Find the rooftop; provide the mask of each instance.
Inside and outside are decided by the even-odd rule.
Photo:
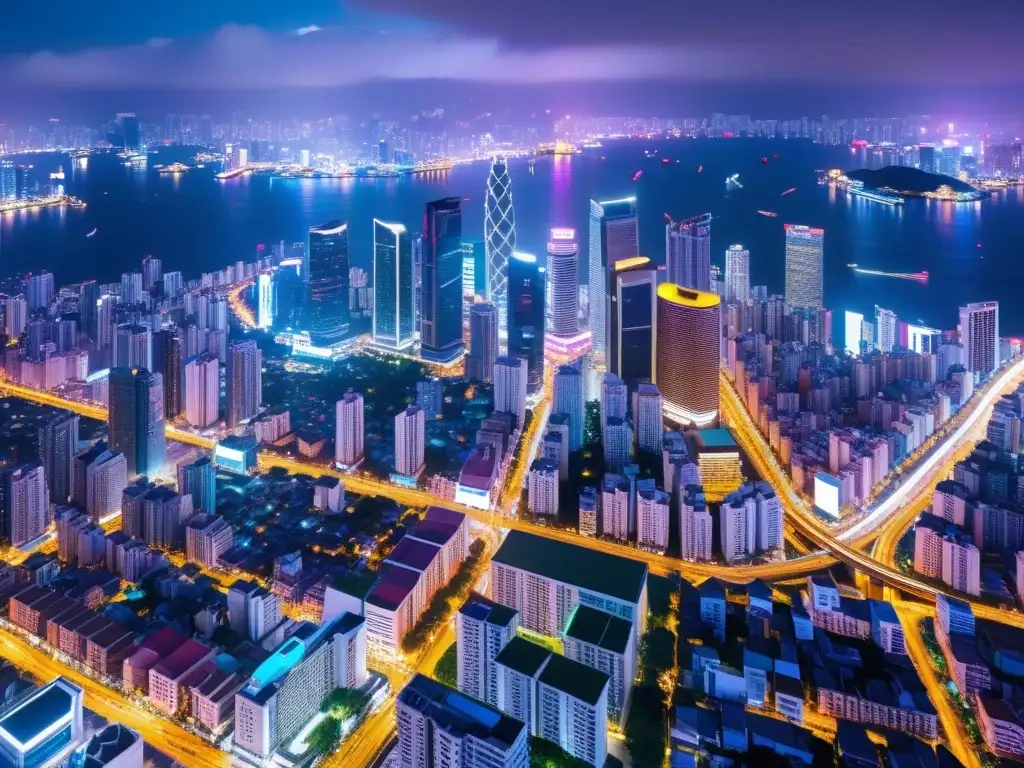
[[[626,620],[584,605],[579,605],[571,614],[564,630],[564,635],[618,654],[624,654],[627,650],[633,629],[632,624]]]
[[[531,572],[547,578],[625,601],[637,602],[646,585],[648,569],[646,564],[572,544],[513,530],[494,554],[492,561]]]
[[[713,428],[697,430],[697,434],[702,447],[709,448],[737,448],[736,443],[732,435],[728,429],[724,428]]]
[[[414,589],[420,578],[420,574],[401,567],[391,567],[376,584],[367,595],[365,599],[367,603],[391,611],[396,610]]]
[[[72,716],[75,698],[81,695],[81,689],[62,678],[58,678],[49,684],[30,693],[0,715],[0,737],[7,741],[14,740],[22,745],[28,744],[32,739],[59,722]]]
[[[484,621],[495,626],[508,626],[515,618],[517,612],[486,597],[476,592],[471,592],[465,603],[460,608],[458,612],[468,617],[480,621]]]
[[[212,653],[211,648],[189,637],[152,670],[171,680],[176,680],[188,670],[199,662],[203,657]]]
[[[427,570],[439,555],[441,551],[437,545],[410,538],[406,536],[401,539],[384,562],[394,563],[403,567],[422,572]]]
[[[539,676],[539,682],[554,688],[590,705],[597,705],[601,695],[607,688],[609,681],[608,675],[595,669],[557,654],[553,654]]]
[[[545,664],[552,657],[553,653],[550,649],[517,636],[512,638],[495,658],[495,662],[529,677],[534,677]]]
[[[658,298],[677,305],[695,309],[709,309],[720,306],[720,298],[717,294],[685,288],[671,283],[662,283],[658,288]]]
[[[117,723],[113,723],[94,734],[85,746],[85,759],[82,768],[101,768],[111,763],[131,746],[140,739],[139,735],[130,729]]]

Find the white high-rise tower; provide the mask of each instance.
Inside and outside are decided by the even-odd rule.
[[[488,297],[498,310],[498,321],[499,335],[504,337],[507,332],[507,300],[508,262],[516,248],[516,228],[507,158],[503,155],[495,155],[486,187],[484,233],[487,264],[487,277]]]

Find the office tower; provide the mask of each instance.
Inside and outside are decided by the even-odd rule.
[[[887,354],[892,352],[893,348],[896,344],[897,336],[897,317],[894,311],[882,308],[877,305],[875,307],[875,326],[877,334],[877,348],[882,352]]]
[[[79,763],[72,753],[84,741],[83,708],[83,690],[61,676],[51,682],[28,692],[8,704],[0,713],[0,765],[16,768],[50,768],[54,766]]]
[[[590,334],[580,330],[579,269],[579,252],[574,228],[555,228],[550,231],[550,237],[547,247],[547,278],[548,282],[547,303],[548,322],[545,344],[548,354],[567,359],[577,357],[585,351]]]
[[[723,557],[730,563],[758,554],[780,552],[783,547],[783,509],[774,491],[768,483],[761,481],[743,487],[726,495],[720,507],[720,535]]]
[[[117,326],[114,338],[114,346],[112,362],[112,367],[152,369],[153,362],[152,335],[150,329],[144,326],[135,324],[125,324]]]
[[[547,458],[538,458],[532,462],[528,473],[527,490],[528,508],[531,514],[538,516],[558,517],[559,464]]]
[[[148,255],[142,261],[142,291],[151,292],[161,284],[163,280],[162,261],[158,258]]]
[[[400,224],[390,224],[374,218],[374,289],[373,338],[374,344],[394,349],[406,349],[414,343],[414,320],[413,261],[410,240],[406,228]]]
[[[267,330],[272,328],[274,321],[276,301],[276,294],[273,276],[270,272],[263,272],[258,276],[257,283],[258,298],[257,309],[257,325],[260,329]]]
[[[571,365],[564,365],[559,367],[554,376],[552,404],[552,413],[563,413],[568,416],[569,424],[569,437],[568,448],[573,453],[583,447],[585,414],[583,383],[583,376],[578,367]]]
[[[99,522],[120,511],[122,490],[128,483],[127,461],[123,454],[109,450],[105,442],[101,441],[75,455],[73,466],[73,488],[72,501],[76,507],[86,511],[93,522]]]
[[[516,227],[507,157],[497,154],[493,160],[487,184],[484,213],[484,231],[487,266],[487,299],[497,307],[499,334],[504,335],[507,329],[507,297],[508,263],[516,249]]]
[[[460,199],[455,196],[428,203],[424,215],[422,269],[422,301],[420,305],[421,355],[427,361],[446,363],[456,360],[463,352],[462,328],[463,278],[462,235]]]
[[[347,467],[358,465],[363,460],[365,439],[364,432],[364,401],[362,395],[355,392],[350,388],[336,404],[335,454],[336,464]]]
[[[819,309],[823,307],[823,250],[824,230],[800,225],[786,224],[785,291],[786,304],[792,308],[804,308]]]
[[[25,546],[44,534],[49,524],[49,498],[43,466],[37,462],[11,466],[0,470],[0,538],[4,539],[14,548]]]
[[[518,613],[475,592],[471,593],[456,615],[457,651],[457,682],[459,691],[493,706],[497,706],[498,696],[498,681],[494,660],[515,635],[519,622]]]
[[[178,492],[182,495],[190,495],[192,499],[192,507],[198,513],[213,514],[217,509],[216,490],[216,469],[210,458],[203,456],[190,464],[180,463],[177,468],[177,476]]]
[[[464,293],[475,297],[486,298],[488,291],[487,249],[485,241],[470,241],[463,240],[463,285]]]
[[[421,674],[416,674],[398,695],[396,705],[397,715],[399,764],[404,768],[525,768],[530,765],[529,744],[530,729],[524,723]]]
[[[428,421],[433,420],[443,415],[444,405],[444,382],[440,379],[435,377],[429,379],[421,380],[416,383],[416,405],[425,412],[425,417]]]
[[[24,332],[26,327],[28,316],[28,303],[23,295],[7,297],[5,303],[5,333],[9,339],[14,340],[18,339]]]
[[[515,251],[508,264],[507,287],[508,313],[508,356],[524,358],[527,364],[527,390],[530,395],[539,391],[543,383],[544,359],[544,270],[537,265],[536,256]]]
[[[659,489],[640,489],[637,493],[636,507],[637,527],[637,544],[642,548],[663,552],[667,550],[669,533],[670,495]]]
[[[114,338],[115,320],[117,309],[117,301],[115,295],[105,294],[97,301],[95,332],[93,338],[95,349],[105,351],[112,347]]]
[[[602,425],[602,440],[606,465],[609,472],[621,473],[627,464],[629,464],[632,456],[633,438],[631,425],[628,419],[613,417],[606,420]]]
[[[726,303],[735,303],[740,304],[745,303],[750,296],[749,252],[740,245],[732,245],[726,250],[725,261],[725,285],[724,296]]]
[[[219,417],[220,391],[220,366],[217,357],[209,352],[187,360],[184,367],[185,415],[190,425],[199,428],[206,428],[216,423]]]
[[[588,269],[589,324],[593,338],[592,348],[598,365],[604,364],[608,349],[607,306],[609,294],[609,270],[616,262],[638,256],[638,222],[635,196],[613,201],[590,201]]]
[[[629,403],[628,389],[620,377],[611,373],[607,373],[602,376],[600,402],[600,419],[602,425],[612,418],[625,419],[628,413]]]
[[[110,448],[125,455],[129,478],[137,475],[156,476],[162,474],[165,461],[165,446],[162,375],[144,369],[115,367],[111,369],[109,376],[109,419],[108,440]]]
[[[205,568],[215,568],[220,565],[219,557],[233,547],[233,529],[222,517],[201,513],[193,516],[186,524],[186,559]]]
[[[960,308],[959,332],[964,352],[964,364],[969,372],[987,375],[996,370],[1000,365],[999,342],[999,315],[998,302],[980,302],[968,304]]]
[[[425,451],[425,414],[421,409],[411,404],[403,411],[396,415],[394,423],[395,443],[395,472],[400,475],[415,477],[423,470]]]
[[[123,273],[121,277],[121,282],[119,298],[119,303],[123,305],[133,305],[141,303],[144,299],[143,286],[143,275],[137,272],[135,273]]]
[[[711,249],[710,244],[712,215],[707,213],[680,222],[670,221],[666,226],[666,269],[668,282],[696,290],[711,291]]]
[[[358,689],[366,683],[366,623],[362,616],[344,612],[332,622],[319,626],[307,621],[301,622],[290,637],[281,645],[252,674],[234,698],[234,749],[246,763],[256,765],[269,764],[274,753],[287,744],[316,716],[331,693],[337,688]]]
[[[14,163],[8,160],[0,161],[0,202],[17,199],[17,175]]]
[[[184,354],[184,337],[179,329],[172,329],[156,332],[152,337],[153,361],[154,369],[163,373],[164,385],[165,417],[173,420],[184,411],[185,403],[183,363],[185,359]]]
[[[713,524],[702,487],[695,484],[681,485],[682,492],[679,504],[679,523],[681,556],[684,560],[697,561],[709,561],[712,557],[712,540]]]
[[[334,220],[309,229],[307,248],[304,253],[303,276],[307,286],[306,320],[305,327],[309,331],[314,344],[321,346],[329,346],[343,340],[348,335],[350,322],[349,303],[349,248],[348,225],[338,220]]]
[[[492,382],[494,374],[494,367],[499,348],[498,335],[498,315],[496,307],[487,301],[470,305],[470,347],[465,362],[465,373],[468,378],[486,383]]]
[[[720,298],[716,294],[689,290],[667,282],[658,287],[658,345],[656,382],[664,399],[665,413],[670,420],[680,424],[708,425],[717,418],[719,406],[719,368],[721,335],[720,322]]]
[[[611,276],[614,282],[609,304],[609,325],[607,341],[607,369],[622,379],[632,392],[640,382],[653,380],[655,373],[656,345],[657,332],[656,317],[657,274],[647,257],[635,257],[615,262]]]
[[[257,415],[262,395],[262,381],[261,377],[262,355],[255,341],[242,341],[232,343],[229,348],[226,370],[226,420],[229,428],[234,429],[242,422],[250,420]]]
[[[632,410],[636,431],[637,450],[656,455],[662,453],[664,430],[663,407],[663,400],[657,385],[648,382],[640,384],[632,396]]]
[[[41,309],[48,309],[55,296],[54,275],[48,271],[43,271],[39,273],[29,275],[25,283],[25,293],[27,300],[27,305],[30,312]]]
[[[494,411],[509,413],[516,417],[516,425],[521,427],[525,418],[528,370],[526,359],[519,357],[506,356],[497,358],[494,368]]]
[[[50,500],[59,505],[67,504],[73,492],[73,461],[78,450],[79,428],[79,416],[64,411],[45,422],[38,430],[39,459],[43,466]]]

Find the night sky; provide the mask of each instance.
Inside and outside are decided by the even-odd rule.
[[[377,95],[410,93],[418,83],[462,83],[479,97],[504,87],[511,98],[531,89],[551,100],[569,92],[580,103],[581,82],[607,90],[586,89],[594,100],[631,94],[656,103],[660,91],[675,101],[687,96],[721,110],[759,111],[778,100],[788,103],[813,102],[826,110],[844,99],[951,112],[982,108],[1013,114],[1022,109],[1019,86],[1024,83],[1024,0],[859,0],[740,0],[693,2],[686,0],[184,0],[47,0],[44,11],[33,2],[0,2],[0,90],[33,92],[45,102],[48,93],[188,91],[194,93],[353,88],[382,83]]]

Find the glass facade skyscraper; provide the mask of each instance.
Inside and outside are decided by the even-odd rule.
[[[342,341],[348,334],[350,325],[349,302],[349,251],[348,224],[335,220],[322,225],[310,228],[303,273],[307,286],[306,327],[314,344],[328,346]]]
[[[508,266],[508,356],[525,359],[528,367],[527,392],[531,394],[540,390],[543,381],[544,353],[544,270],[538,266],[535,255],[515,252]]]
[[[647,257],[634,257],[619,261],[614,265],[610,320],[611,331],[609,337],[608,370],[621,378],[632,393],[641,382],[654,380],[655,372],[656,326],[655,309],[656,305],[657,273]]]
[[[377,345],[395,349],[406,349],[414,343],[414,278],[413,259],[410,237],[404,225],[384,222],[374,218],[374,261],[373,265],[374,285],[373,340]]]
[[[786,224],[785,293],[786,304],[793,308],[805,308],[818,309],[823,307],[823,248],[824,230],[800,225]]]
[[[666,227],[666,262],[667,282],[696,290],[707,291],[711,289],[710,281],[711,227],[712,215],[707,213],[680,222],[670,221]]]
[[[507,159],[504,155],[496,155],[493,161],[487,184],[484,229],[487,266],[488,298],[498,308],[500,334],[505,335],[507,324],[508,265],[516,247],[516,229],[510,178]]]
[[[638,256],[638,222],[635,196],[616,200],[599,202],[590,200],[588,287],[590,328],[593,336],[593,351],[596,363],[600,365],[605,363],[608,350],[607,304],[609,299],[610,269],[618,261]]]
[[[421,332],[421,354],[424,359],[435,362],[447,363],[458,359],[464,349],[462,337],[463,273],[462,230],[460,199],[455,196],[428,203],[425,210],[423,228]]]
[[[112,368],[109,375],[109,416],[108,443],[111,450],[122,452],[126,459],[129,477],[137,475],[155,476],[161,474],[165,466],[164,399],[162,374],[150,372],[140,368]]]

